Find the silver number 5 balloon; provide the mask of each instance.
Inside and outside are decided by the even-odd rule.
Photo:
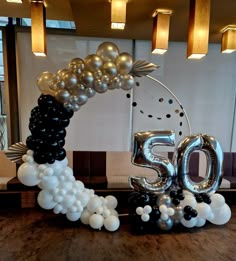
[[[176,166],[180,184],[186,189],[194,193],[206,193],[215,192],[218,188],[222,180],[223,153],[220,145],[218,141],[214,137],[204,134],[199,134],[186,137],[180,142],[175,152],[173,160],[175,166]],[[192,153],[197,150],[204,151],[207,161],[207,165],[206,176],[204,180],[199,183],[196,183],[192,181],[189,175],[189,161]]]
[[[154,169],[157,173],[158,176],[156,181],[150,182],[144,177],[129,177],[129,182],[130,186],[136,190],[141,191],[156,193],[164,193],[172,184],[173,179],[176,175],[175,169],[170,160],[160,155],[156,155],[153,151],[154,146],[175,146],[175,135],[173,131],[148,131],[146,132],[138,132],[134,134],[134,145],[132,163],[137,166],[149,168]]]

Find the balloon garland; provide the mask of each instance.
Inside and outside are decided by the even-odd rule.
[[[118,202],[114,196],[100,197],[95,194],[94,190],[85,188],[83,183],[73,177],[73,170],[69,167],[64,148],[65,143],[66,129],[74,113],[97,93],[104,93],[108,90],[118,89],[131,90],[135,85],[134,77],[140,77],[145,76],[152,72],[158,66],[144,61],[133,62],[131,55],[127,53],[120,53],[118,47],[112,43],[104,42],[98,48],[96,54],[89,55],[83,60],[79,58],[72,59],[69,64],[69,69],[61,69],[54,74],[50,72],[43,72],[36,81],[42,94],[38,99],[38,106],[32,109],[29,124],[31,135],[27,137],[26,144],[18,143],[11,146],[6,154],[11,161],[21,163],[17,173],[20,182],[27,186],[38,186],[41,190],[38,195],[37,202],[43,209],[52,209],[55,214],[65,214],[68,219],[72,221],[80,220],[83,224],[89,225],[94,229],[100,229],[104,226],[108,231],[115,231],[121,226],[116,209]],[[220,184],[221,172],[208,173],[208,177],[215,178],[215,184],[207,183],[209,179],[197,186],[191,182],[181,164],[188,162],[190,154],[186,153],[184,157],[180,155],[195,149],[194,144],[187,149],[185,139],[179,146],[176,154],[174,166],[166,159],[153,154],[150,150],[162,133],[161,142],[165,145],[172,145],[173,134],[166,132],[159,133],[147,132],[134,134],[140,138],[134,147],[133,163],[139,166],[152,168],[158,171],[161,177],[155,183],[150,183],[143,177],[130,177],[130,186],[136,190],[129,197],[129,215],[133,231],[137,233],[143,233],[164,230],[170,230],[174,224],[181,223],[184,227],[203,226],[207,220],[215,224],[225,224],[230,218],[231,212],[223,197],[219,194],[213,194]],[[209,160],[213,154],[217,156],[220,150],[218,145],[217,150],[207,150]],[[183,185],[177,181],[177,173],[183,180]],[[195,136],[185,138],[191,140],[201,138]],[[208,141],[202,144],[205,150]],[[206,190],[200,189],[203,183]]]

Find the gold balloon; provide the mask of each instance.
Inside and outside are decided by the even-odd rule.
[[[117,74],[117,70],[116,65],[112,62],[107,62],[103,64],[102,69],[103,73],[108,75],[112,77],[115,77]]]
[[[117,57],[115,62],[117,67],[118,72],[122,74],[127,74],[131,71],[133,64],[133,60],[130,54],[123,52],[125,53],[122,53]]]
[[[72,89],[76,87],[78,80],[77,82],[77,78],[76,74],[70,71],[69,71],[65,73],[64,74],[62,78],[62,79],[64,82],[67,89]]]
[[[97,50],[96,54],[101,57],[101,59],[105,62],[114,61],[119,54],[119,50],[117,46],[113,43],[109,42],[105,42],[101,44],[100,44]]]
[[[90,54],[92,55],[88,55],[85,59],[84,61],[85,63],[86,69],[92,72],[94,72],[100,69],[103,63],[102,59],[97,55],[93,54]]]
[[[93,83],[94,80],[93,75],[91,72],[87,71],[83,71],[81,75],[81,83],[88,87],[92,87]]]
[[[69,64],[69,69],[75,73],[81,74],[82,70],[83,71],[85,67],[84,61],[82,59],[78,58],[75,58],[71,60]]]
[[[124,74],[126,75],[123,75],[121,82],[122,84],[121,88],[124,90],[128,90],[132,89],[135,85],[135,82],[134,77],[128,74]]]
[[[48,71],[41,73],[38,78],[37,80],[37,84],[40,90],[43,94],[47,94],[54,95],[54,91],[48,86],[50,86],[52,82],[53,74],[50,72],[46,72]]]

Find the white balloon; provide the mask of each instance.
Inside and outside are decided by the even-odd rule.
[[[45,189],[49,190],[53,189],[58,186],[59,182],[57,177],[56,176],[53,176],[49,177],[45,177],[42,179],[42,183],[41,186]]]
[[[207,204],[203,202],[202,203],[198,203],[195,208],[198,213],[198,217],[202,219],[206,219],[210,216],[211,212],[211,207]]]
[[[40,206],[41,207],[45,209],[53,209],[57,203],[53,200],[53,196],[49,192],[45,190],[41,190],[38,195],[37,199],[38,203]]]
[[[105,208],[103,208],[103,213],[102,214],[104,217],[105,218],[109,217],[111,215],[111,211],[109,209]]]
[[[196,208],[195,207],[197,204],[197,202],[193,194],[192,195],[188,194],[186,194],[184,200],[180,201],[180,203],[183,208],[188,205],[192,207],[192,208]]]
[[[197,218],[196,228],[197,227],[201,227],[205,225],[206,221],[206,220],[201,218]]]
[[[117,207],[118,203],[117,199],[113,196],[109,195],[105,197],[105,200],[107,200],[107,204],[106,204],[108,208],[115,209]]]
[[[88,225],[89,223],[89,221],[91,214],[86,208],[82,213],[80,219],[83,224]]]
[[[102,206],[102,202],[100,198],[96,196],[95,196],[91,198],[90,199],[87,205],[87,209],[91,212],[95,212],[97,208],[101,207]]]
[[[76,180],[74,186],[77,190],[83,191],[84,189],[84,183],[78,180]]]
[[[152,212],[152,207],[149,205],[145,205],[143,209],[144,213],[149,214]]]
[[[136,212],[138,215],[142,215],[144,212],[142,207],[138,207],[136,208]]]
[[[104,223],[104,219],[103,216],[102,216],[98,214],[93,214],[89,219],[89,223],[91,227],[95,229],[99,229],[100,230]]]
[[[211,198],[211,202],[210,206],[213,208],[219,208],[223,206],[224,206],[225,202],[225,201],[224,197],[220,194],[216,193],[212,195],[211,194],[210,200]]]
[[[78,198],[81,203],[81,204],[84,208],[88,203],[90,200],[90,195],[85,192],[83,192]]]
[[[27,186],[34,186],[39,184],[40,182],[40,180],[38,176],[39,172],[36,164],[31,164],[26,162],[21,165],[20,166],[17,173],[18,178],[22,184],[26,185]]]
[[[230,220],[231,216],[231,211],[228,205],[227,204],[223,204],[225,205],[219,209],[213,210],[213,214],[215,214],[210,218],[207,219],[212,223],[216,225],[221,225],[225,224]]]
[[[68,195],[68,194],[64,197],[64,201],[63,199],[62,205],[66,208],[67,208],[71,207],[74,203],[76,199],[75,196],[71,195]]]
[[[145,213],[144,212],[141,216],[142,221],[145,222],[149,221],[150,217],[149,214]]]
[[[161,213],[161,219],[164,220],[168,220],[169,218],[168,214],[166,213]]]
[[[63,208],[61,204],[57,204],[54,208],[53,211],[55,214],[59,214],[62,210]]]
[[[192,228],[192,227],[196,226],[197,222],[197,218],[190,218],[192,219],[188,221],[183,218],[181,220],[181,224],[186,227],[188,228]]]
[[[104,226],[106,229],[107,230],[111,232],[112,232],[116,231],[119,227],[120,226],[120,222],[118,217],[114,216],[110,215],[112,216],[107,217],[104,221]]]
[[[172,208],[168,208],[167,211],[168,216],[173,216],[175,214],[175,210]]]
[[[79,212],[67,212],[66,215],[67,219],[71,221],[75,221],[79,220],[79,219],[81,215],[81,213]]]

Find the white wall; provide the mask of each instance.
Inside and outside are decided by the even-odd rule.
[[[186,43],[170,43],[168,52],[162,56],[151,55],[151,45],[149,41],[136,41],[134,47],[131,40],[97,39],[87,39],[74,36],[48,35],[47,39],[48,47],[48,58],[35,57],[31,52],[30,33],[17,33],[18,60],[19,96],[22,142],[29,135],[28,124],[30,111],[35,106],[40,93],[36,85],[37,76],[44,71],[55,72],[59,69],[66,67],[69,61],[75,57],[85,58],[88,54],[95,53],[97,46],[103,41],[112,41],[116,43],[121,51],[125,51],[131,54],[134,50],[136,60],[146,60],[161,65],[152,75],[164,83],[178,98],[188,114],[192,128],[192,133],[204,132],[214,136],[221,142],[224,151],[230,151],[232,131],[236,77],[234,73],[236,62],[235,54],[227,55],[220,54],[220,45],[210,44],[208,54],[203,60],[195,61],[186,59]],[[180,117],[176,110],[182,111],[177,101],[160,85],[147,78],[138,78],[139,86],[135,87],[130,99],[126,98],[127,93],[121,90],[109,91],[105,94],[98,94],[84,105],[80,111],[75,114],[68,129],[66,148],[70,150],[91,150],[126,151],[130,149],[131,137],[132,132],[143,130],[157,129],[172,129],[176,131],[176,137],[177,141],[189,133],[186,117]],[[236,142],[234,141],[232,150],[236,151]],[[136,107],[132,106],[132,102],[137,102]],[[174,100],[172,104],[168,103],[170,99]],[[167,114],[171,114],[171,118],[166,118]],[[163,102],[159,102],[159,98],[163,98]],[[152,118],[147,116],[152,114]],[[178,135],[181,130],[182,135]]]

